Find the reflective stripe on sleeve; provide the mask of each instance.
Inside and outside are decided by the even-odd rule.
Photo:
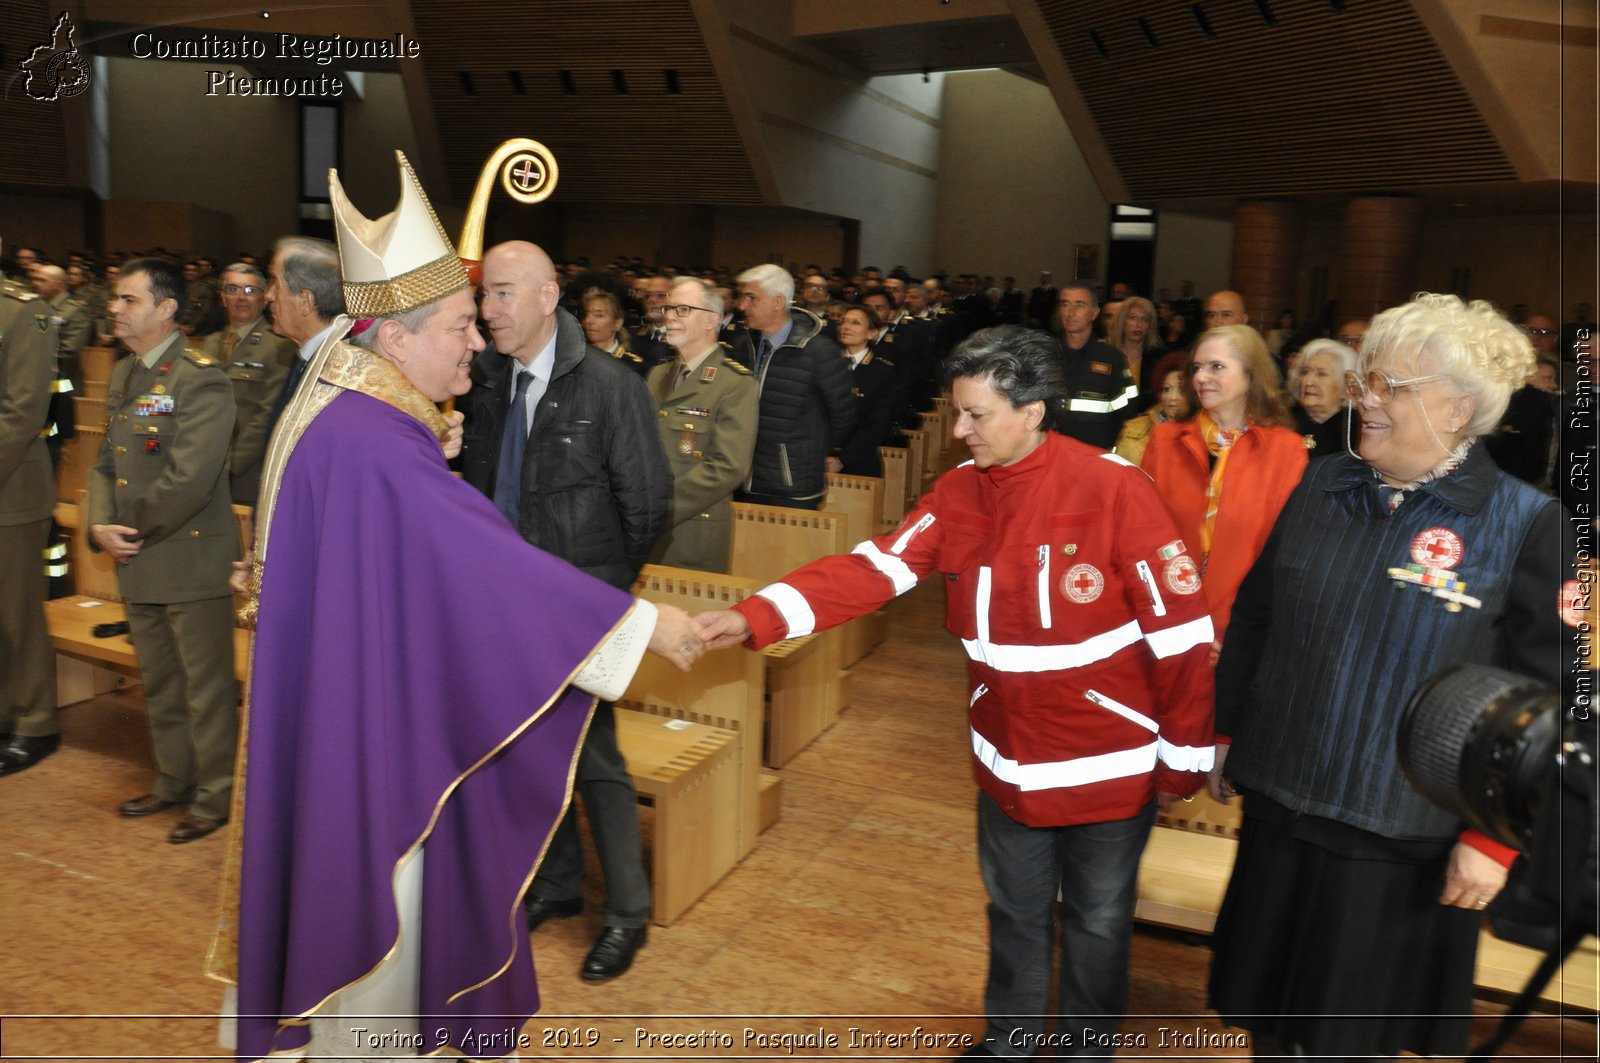
[[[1214,762],[1214,746],[1197,747],[1178,745],[1159,739],[1159,760],[1174,771],[1210,771]]]
[[[766,599],[778,610],[788,627],[787,638],[794,638],[810,634],[815,630],[816,619],[808,602],[798,591],[786,584],[779,582],[758,591],[756,596]]]
[[[999,780],[1016,786],[1025,792],[1079,786],[1110,780],[1148,774],[1155,767],[1158,743],[1154,741],[1137,748],[1055,762],[1023,764],[1002,755],[996,747],[975,730],[970,729],[974,754],[987,770]]]
[[[917,576],[902,559],[882,551],[869,539],[857,545],[852,552],[863,557],[876,569],[890,579],[897,597],[916,586]]]
[[[969,657],[1004,672],[1037,672],[1062,670],[1080,667],[1102,660],[1140,640],[1141,632],[1137,623],[1133,621],[1079,643],[1035,646],[1029,645],[998,645],[987,642],[988,625],[986,621],[987,589],[981,577],[988,570],[983,568],[980,572],[980,604],[985,611],[979,613],[979,638],[961,640]]]
[[[1174,627],[1147,633],[1143,635],[1153,654],[1159,659],[1175,655],[1200,645],[1208,645],[1216,638],[1210,617],[1206,616]]]

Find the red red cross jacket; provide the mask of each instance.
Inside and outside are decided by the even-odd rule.
[[[1033,826],[1058,826],[1128,818],[1150,801],[1156,788],[1185,795],[1196,791],[1212,761],[1212,627],[1195,563],[1149,478],[1122,458],[1049,432],[1039,448],[1013,465],[981,469],[969,463],[942,477],[894,533],[864,541],[850,554],[823,558],[797,570],[736,607],[751,622],[753,647],[828,628],[876,609],[932,572],[945,572],[949,630],[961,640],[969,656],[971,739],[976,780],[1015,820]]]

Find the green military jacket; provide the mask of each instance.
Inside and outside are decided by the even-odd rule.
[[[658,541],[651,558],[654,563],[714,572],[727,572],[731,539],[731,498],[749,477],[755,447],[759,398],[758,386],[749,369],[727,356],[727,348],[719,345],[685,382],[679,383],[681,364],[677,359],[654,366],[646,382],[658,405],[658,426],[674,477],[674,500],[669,526]]]
[[[231,357],[224,357],[224,341],[229,329],[207,336],[200,348],[202,353],[223,366],[233,385],[236,408],[235,426],[228,454],[234,502],[254,506],[257,497],[271,414],[299,350],[295,343],[272,332],[265,316],[258,320],[233,349]]]
[[[185,346],[183,335],[175,333],[151,369],[135,357],[125,357],[113,368],[107,396],[108,426],[102,453],[89,478],[89,523],[123,525],[136,528],[143,546],[130,563],[118,568],[122,597],[133,603],[168,604],[228,596],[231,563],[239,558],[239,532],[229,499],[227,461],[235,408],[228,379],[217,362]]]
[[[31,291],[6,281],[0,288],[0,525],[29,524],[51,516],[55,491],[50,458],[41,433],[45,427],[55,372],[56,337],[47,302]]]

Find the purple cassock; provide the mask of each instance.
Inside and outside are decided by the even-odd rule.
[[[256,637],[246,751],[238,952],[238,1055],[251,1059],[306,1044],[305,1016],[374,970],[396,945],[399,925],[393,883],[398,861],[422,845],[421,980],[416,1007],[428,1050],[462,1045],[477,1017],[496,1016],[495,1029],[517,1028],[538,1009],[537,986],[519,901],[567,800],[571,769],[594,699],[566,684],[630,609],[631,597],[526,544],[486,497],[449,474],[436,437],[411,415],[361,392],[345,391],[308,425],[287,463],[271,518]]]

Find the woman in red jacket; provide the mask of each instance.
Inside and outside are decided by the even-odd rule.
[[[966,1055],[1020,1059],[1061,1054],[1110,1058],[1128,998],[1128,958],[1138,865],[1157,807],[1193,791],[1210,762],[1212,677],[1207,661],[1213,630],[1192,561],[1177,544],[1177,530],[1149,481],[1124,459],[1050,430],[1067,394],[1060,342],[1037,330],[1006,326],[976,332],[945,360],[957,417],[952,433],[967,445],[973,459],[941,477],[896,532],[859,543],[851,554],[819,558],[728,610],[696,617],[710,649],[743,643],[754,649],[864,616],[932,574],[944,573],[948,630],[961,640],[969,658],[968,714],[972,769],[979,788],[978,829],[980,867],[989,893],[990,959],[984,1039]],[[1058,984],[1055,1030],[1045,1030],[1052,977]]]
[[[1191,382],[1200,410],[1191,420],[1155,426],[1142,461],[1177,524],[1190,553],[1199,559],[1205,595],[1220,645],[1238,587],[1260,553],[1277,516],[1302,475],[1308,461],[1304,437],[1295,432],[1281,396],[1281,378],[1261,336],[1251,327],[1235,325],[1211,329],[1198,337],[1191,358]]]

